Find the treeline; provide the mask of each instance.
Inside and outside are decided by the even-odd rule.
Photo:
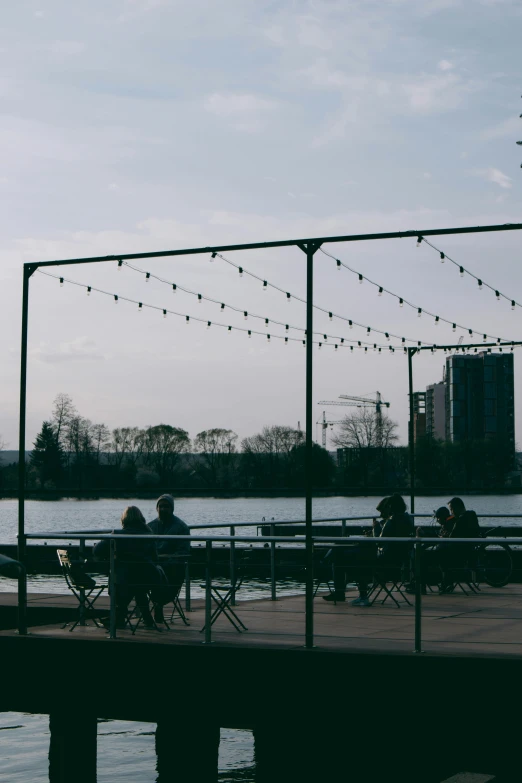
[[[104,424],[94,423],[79,414],[69,395],[61,394],[55,398],[51,417],[44,422],[34,444],[27,472],[27,489],[53,492],[63,490],[87,491],[91,489],[152,489],[156,487],[174,487],[224,490],[298,488],[303,485],[304,451],[304,434],[290,426],[267,426],[259,433],[239,441],[237,434],[230,429],[214,428],[200,432],[192,440],[186,430],[165,423],[143,428],[123,427],[111,430]],[[314,446],[314,483],[318,488],[331,486],[335,478],[335,464],[329,454],[318,446]],[[17,470],[15,465],[0,469],[0,487],[5,490],[17,488]]]

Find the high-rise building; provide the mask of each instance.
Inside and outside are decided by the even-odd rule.
[[[492,353],[482,352],[475,355],[453,355],[446,360],[446,438],[453,442],[469,439],[498,438],[514,451],[515,445],[514,398],[514,358],[512,353]]]
[[[446,385],[443,381],[429,385],[426,390],[426,435],[439,440],[445,440],[446,436],[446,403],[445,399]]]
[[[426,434],[426,392],[413,392],[413,436],[414,442]]]

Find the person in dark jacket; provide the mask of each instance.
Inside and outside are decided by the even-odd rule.
[[[177,598],[185,577],[185,566],[190,553],[190,541],[186,539],[180,539],[175,537],[190,535],[190,530],[186,523],[174,514],[174,497],[169,494],[163,494],[157,501],[156,508],[158,517],[147,525],[151,532],[158,535],[166,535],[172,538],[156,541],[156,548],[162,568],[168,580],[168,586],[154,591],[153,595],[154,605],[154,618],[157,623],[164,623],[163,606]]]
[[[481,534],[479,522],[476,512],[471,510],[466,510],[465,505],[461,498],[456,497],[447,502],[451,513],[446,522],[443,534],[443,538],[480,538]],[[472,556],[475,544],[456,544],[450,545],[438,544],[437,549],[439,565],[443,573],[441,592],[446,592],[452,589],[451,574],[447,573],[448,569],[464,567]]]
[[[151,589],[165,583],[165,576],[157,563],[156,546],[142,513],[136,506],[129,506],[124,511],[121,518],[122,530],[112,530],[113,535],[123,534],[138,535],[144,538],[116,541],[115,548],[116,610],[116,627],[124,628],[129,604],[134,597],[140,610],[144,625],[148,627],[155,627],[149,607],[149,593]],[[103,539],[94,548],[94,558],[98,560],[108,560],[110,555],[110,539]]]
[[[353,606],[369,606],[370,602],[368,596],[369,578],[374,567],[400,565],[408,557],[409,543],[398,543],[384,542],[379,546],[362,543],[354,547],[334,547],[331,551],[335,566],[334,577],[334,592],[322,598],[327,601],[345,601],[346,569],[351,569],[359,591],[359,597],[352,601]],[[373,537],[409,537],[413,535],[414,522],[406,510],[406,505],[401,495],[395,494],[393,496],[385,498],[378,504],[377,509],[381,515],[381,521],[374,520],[372,533]]]

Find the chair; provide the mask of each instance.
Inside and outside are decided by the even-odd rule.
[[[401,607],[400,600],[409,606],[413,606],[405,591],[404,586],[408,579],[409,575],[409,563],[405,563],[398,565],[384,565],[375,569],[373,576],[373,583],[369,595],[370,603],[372,606],[383,592],[386,594],[381,602],[383,605],[389,597],[395,604],[397,608]],[[395,597],[399,595],[399,600]],[[391,583],[391,587],[387,586]]]
[[[78,601],[78,617],[69,630],[73,631],[78,624],[83,625],[87,624],[87,618],[91,618],[96,626],[100,628],[105,627],[98,620],[95,614],[94,605],[100,596],[108,587],[108,583],[98,584],[93,577],[85,572],[83,563],[71,561],[68,550],[64,549],[58,549],[57,554],[61,568],[63,574],[68,587]],[[63,628],[70,624],[68,620],[62,627]]]
[[[242,557],[236,570],[233,580],[228,584],[218,586],[211,583],[210,588],[212,600],[216,605],[211,615],[210,621],[211,627],[222,613],[225,616],[238,632],[247,631],[248,629],[238,616],[232,607],[232,599],[240,589],[246,577],[246,567],[249,562],[249,556],[247,555]],[[204,632],[206,628],[206,623],[200,631]],[[204,583],[200,588],[207,589]]]

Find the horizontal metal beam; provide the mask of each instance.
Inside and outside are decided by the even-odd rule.
[[[410,238],[429,236],[496,232],[501,231],[522,230],[522,223],[506,224],[483,226],[448,228],[365,234],[358,234],[302,239],[281,240],[277,241],[202,247],[173,250],[79,258],[38,262],[27,262],[24,266],[33,267],[32,271],[39,267],[109,262],[111,261],[144,259],[186,255],[209,254],[213,252],[224,252],[281,247],[299,246],[310,244],[339,243],[387,239]]]
[[[522,345],[522,341],[504,341],[499,343],[496,342],[492,343],[488,343],[458,344],[449,345],[443,344],[434,344],[431,346],[409,347],[413,354],[422,351],[442,350],[465,349],[463,350],[474,348],[493,348],[508,347],[508,348]]]

